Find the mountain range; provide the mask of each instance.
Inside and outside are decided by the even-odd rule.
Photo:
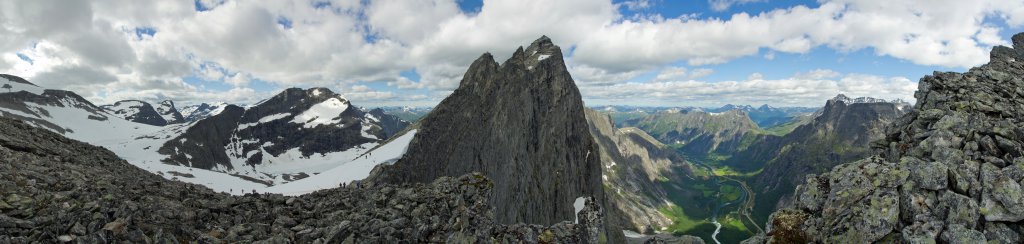
[[[1024,67],[1024,33],[1013,36],[1013,47],[993,47],[990,63],[962,72],[937,72],[920,80],[915,104],[866,97],[852,98],[839,94],[818,108],[729,105],[717,108],[612,106],[586,107],[559,47],[543,36],[500,63],[488,52],[471,63],[456,89],[433,108],[388,107],[367,110],[328,88],[290,88],[252,105],[204,103],[178,108],[173,101],[124,100],[100,107],[71,91],[47,89],[15,75],[0,75],[6,91],[0,94],[0,243],[64,242],[359,243],[447,242],[458,243],[706,243],[1022,243],[1024,234],[1024,128],[1019,121],[1024,107]]]

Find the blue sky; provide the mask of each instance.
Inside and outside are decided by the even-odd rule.
[[[195,0],[117,4],[102,1],[66,3],[49,0],[18,2],[11,7],[47,11],[15,11],[20,15],[2,16],[9,25],[0,29],[0,35],[13,37],[0,46],[0,72],[20,75],[47,87],[75,91],[100,104],[126,99],[160,100],[172,99],[184,104],[211,102],[252,103],[289,87],[329,87],[363,106],[432,106],[453,90],[470,62],[484,52],[494,53],[500,63],[516,48],[546,34],[566,51],[567,65],[588,105],[717,106],[724,104],[771,104],[777,106],[819,106],[836,94],[911,100],[918,79],[935,71],[964,71],[987,61],[987,51],[994,45],[1009,45],[1010,36],[1024,30],[1024,2],[1007,0],[945,1],[923,4],[915,0],[702,0],[680,1],[656,0],[483,0],[265,1]]]

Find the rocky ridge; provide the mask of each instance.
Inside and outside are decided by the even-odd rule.
[[[573,202],[580,197],[593,197],[604,205],[604,193],[601,183],[601,167],[598,147],[589,134],[581,96],[564,63],[561,50],[546,37],[541,37],[526,48],[519,47],[512,56],[502,64],[497,63],[491,54],[486,53],[473,62],[455,91],[418,122],[419,128],[405,155],[392,165],[379,165],[367,180],[375,182],[428,182],[438,177],[460,175],[471,172],[480,172],[493,180],[496,187],[489,202],[496,208],[497,220],[502,223],[521,222],[539,224],[550,224],[573,218]],[[612,235],[621,236],[621,231],[608,231]]]
[[[578,222],[562,222],[546,226],[518,224],[503,225],[495,223],[493,209],[486,203],[494,183],[479,174],[439,178],[429,183],[393,185],[387,184],[365,184],[320,191],[297,197],[286,197],[274,194],[252,194],[233,196],[215,192],[200,186],[168,180],[133,166],[103,148],[85,144],[13,119],[0,118],[0,243],[106,243],[110,242],[155,243],[393,243],[416,242],[446,243],[513,242],[544,243],[597,243],[603,219],[599,205],[589,198],[577,215]]]
[[[1024,122],[1024,62],[1024,33],[1012,36],[1013,47],[997,46],[992,50],[989,63],[963,73],[937,72],[920,80],[914,110],[887,129],[885,140],[876,144],[880,154],[859,161],[837,166],[830,172],[806,178],[806,183],[798,188],[792,205],[773,214],[768,224],[767,234],[750,239],[748,243],[856,242],[953,243],[1019,243],[1024,241],[1024,167]]]

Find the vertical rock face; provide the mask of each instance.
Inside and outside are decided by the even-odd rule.
[[[133,100],[123,100],[110,105],[103,105],[102,108],[109,113],[129,121],[156,126],[164,126],[168,124],[168,121],[151,105],[145,101]]]
[[[672,220],[660,213],[658,209],[668,197],[667,191],[655,183],[658,177],[675,178],[671,169],[674,164],[685,164],[685,159],[669,148],[637,128],[616,128],[608,115],[588,108],[586,114],[591,132],[600,149],[600,157],[604,168],[603,180],[608,190],[607,194],[612,206],[621,212],[623,227],[642,233],[653,233],[655,226],[668,226],[672,224]]]
[[[580,197],[593,197],[604,200],[601,178],[600,158],[597,147],[590,135],[580,94],[565,66],[560,48],[556,46],[546,37],[542,37],[525,49],[520,47],[507,61],[499,65],[490,54],[484,54],[471,65],[457,89],[420,122],[420,128],[403,158],[392,165],[380,165],[368,180],[386,182],[428,182],[442,176],[452,176],[479,171],[493,180],[495,188],[490,201],[496,209],[497,220],[503,223],[524,222],[534,224],[548,224],[574,219],[573,202]]]
[[[879,145],[880,154],[863,160],[838,166],[828,173],[807,177],[806,183],[797,189],[792,207],[773,213],[766,237],[754,238],[751,242],[771,241],[778,242],[900,242],[923,243],[940,241],[946,243],[1020,243],[1024,238],[1024,165],[1021,146],[1024,140],[1024,63],[1024,33],[1013,36],[1014,48],[999,46],[992,51],[990,63],[963,73],[939,72],[921,79],[914,110],[887,129],[885,142]]]

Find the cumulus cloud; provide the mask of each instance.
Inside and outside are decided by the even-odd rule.
[[[727,10],[734,5],[738,5],[743,4],[754,2],[763,2],[767,0],[708,0],[708,3],[711,9],[715,11],[723,11]]]
[[[76,1],[0,1],[0,72],[17,74],[54,88],[73,90],[91,99],[107,100],[124,95],[136,94],[194,100],[226,92],[187,85],[182,78],[194,77],[231,86],[230,94],[257,95],[250,80],[261,80],[277,86],[339,86],[351,88],[366,82],[383,82],[397,90],[427,90],[425,99],[436,100],[456,87],[468,65],[483,52],[491,52],[501,63],[519,46],[546,34],[565,49],[570,72],[584,89],[584,97],[601,96],[602,87],[636,86],[628,82],[648,73],[658,72],[650,85],[661,84],[671,88],[709,76],[713,71],[699,66],[762,54],[769,61],[778,53],[806,53],[821,47],[845,53],[870,48],[875,54],[892,57],[921,65],[935,65],[964,68],[984,63],[990,46],[1009,44],[1000,35],[1004,26],[1024,28],[1024,2],[988,0],[970,1],[946,0],[924,3],[917,1],[821,0],[818,7],[793,6],[754,14],[738,13],[721,19],[697,16],[624,16],[620,11],[645,9],[655,5],[647,0],[621,2],[584,0],[485,0],[479,12],[460,12],[457,0],[305,1],[270,0],[266,1]],[[848,76],[810,71],[779,83],[845,84]],[[393,91],[376,91],[366,99],[394,99],[420,96]],[[708,0],[716,11],[759,0]],[[399,75],[406,70],[416,70],[420,78],[415,82]],[[765,89],[790,89],[785,86],[761,86]],[[894,83],[886,78],[884,82],[865,83],[881,85]],[[672,66],[686,63],[690,68]]]
[[[623,6],[632,11],[647,9],[653,6],[653,2],[652,4],[650,0],[635,0],[631,1],[625,1],[619,4]]]
[[[697,68],[692,71],[688,77],[691,79],[699,79],[710,75],[714,73],[714,70],[707,68]]]
[[[840,76],[840,73],[829,69],[816,69],[806,72],[800,72],[794,75],[794,78],[801,79],[811,79],[815,80],[835,78]]]
[[[661,72],[656,76],[656,80],[664,81],[665,80],[673,80],[685,78],[687,75],[687,69],[684,67],[669,67],[661,70]]]
[[[647,82],[632,82],[606,86],[581,87],[581,92],[588,94],[588,101],[600,104],[632,104],[636,105],[649,104],[668,106],[692,105],[699,106],[718,106],[729,103],[736,104],[761,104],[765,103],[780,106],[821,106],[827,100],[841,93],[854,97],[865,96],[886,99],[908,99],[913,102],[912,95],[917,88],[917,83],[902,77],[887,77],[859,74],[849,74],[833,79],[814,79],[793,77],[784,79],[768,80],[756,77],[742,81],[734,81],[714,82],[693,80],[681,81]]]
[[[674,80],[693,79],[697,79],[705,77],[713,73],[713,69],[703,68],[697,68],[690,71],[684,67],[674,66],[664,68],[659,72],[655,78],[656,81],[667,81]]]

